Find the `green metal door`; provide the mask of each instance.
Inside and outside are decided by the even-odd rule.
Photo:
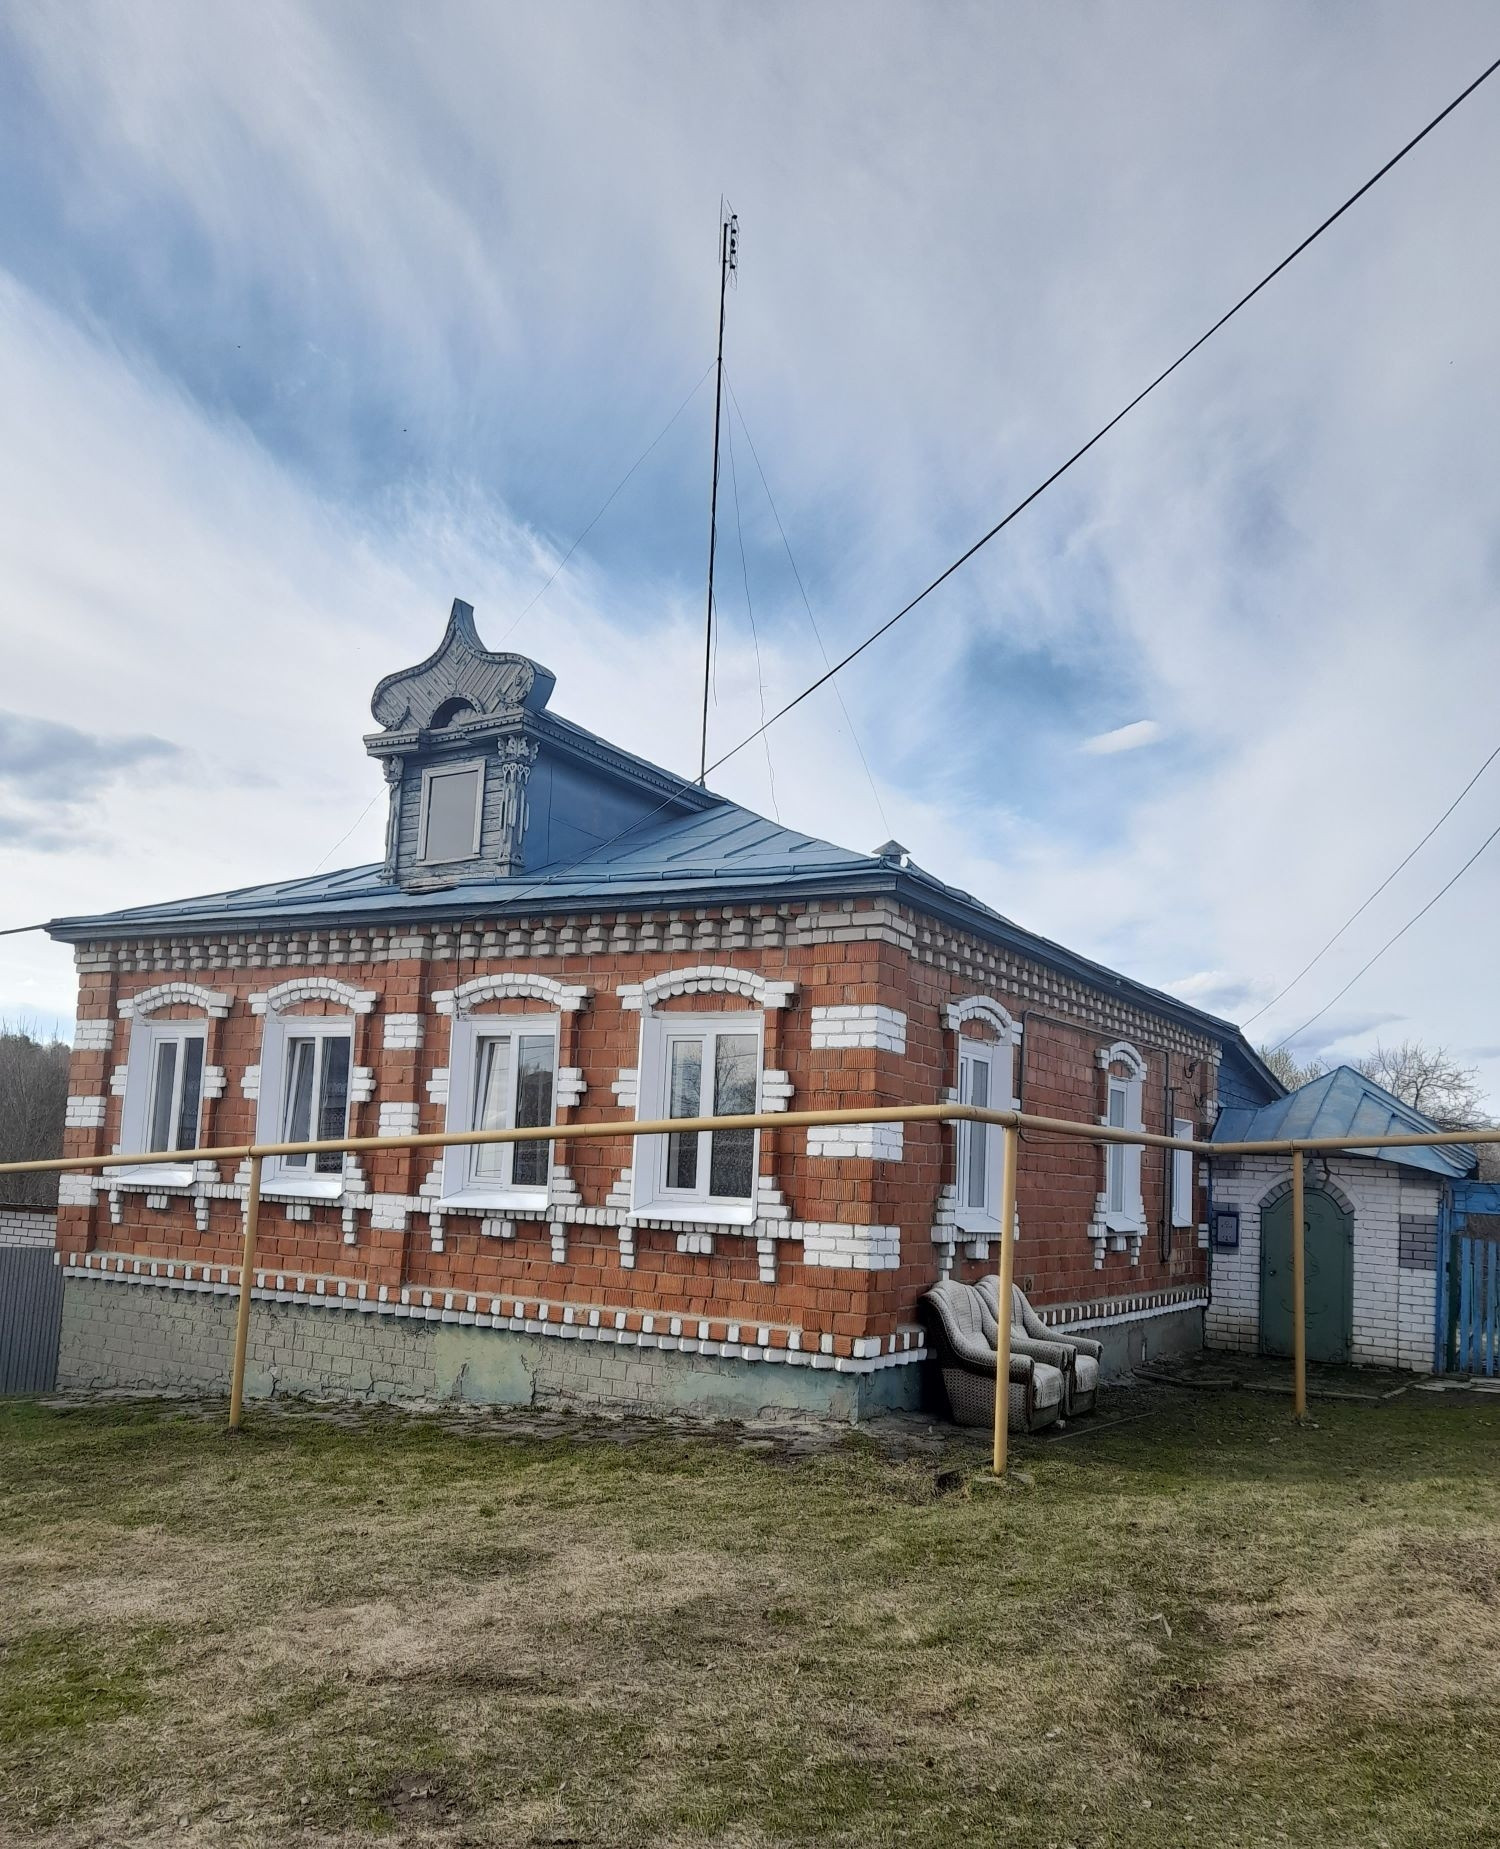
[[[1304,1197],[1306,1236],[1305,1273],[1306,1319],[1306,1350],[1309,1361],[1347,1362],[1351,1352],[1353,1218],[1328,1193],[1309,1188]],[[1292,1355],[1292,1294],[1291,1203],[1289,1194],[1261,1214],[1260,1341],[1262,1353],[1279,1356]]]

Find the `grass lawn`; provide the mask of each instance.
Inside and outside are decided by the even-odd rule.
[[[1236,1845],[1478,1846],[1500,1844],[1500,1409],[1413,1395],[1380,1406],[1318,1405],[1316,1428],[1297,1430],[1274,1398],[1162,1392],[1157,1415],[1087,1438],[1017,1446],[1026,1481],[975,1490],[976,1446],[939,1460],[855,1435],[808,1456],[651,1427],[627,1444],[583,1421],[563,1436],[499,1436],[390,1417],[346,1425],[252,1408],[240,1442],[189,1409],[131,1404],[61,1412],[17,1401],[0,1405],[0,1834],[4,1844],[485,1844]]]

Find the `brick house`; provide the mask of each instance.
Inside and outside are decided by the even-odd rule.
[[[75,950],[80,983],[66,1154],[735,1111],[974,1100],[1065,1117],[1208,1132],[1224,1099],[1252,1109],[1281,1091],[1232,1026],[1037,937],[915,866],[896,845],[859,855],[783,828],[600,739],[549,711],[554,678],[533,661],[483,649],[468,605],[459,602],[429,659],[378,684],[366,749],[382,764],[391,803],[384,864],[50,925]],[[265,1163],[249,1390],[814,1410],[839,1416],[918,1400],[923,1349],[915,1304],[939,1274],[973,1278],[994,1262],[998,1225],[998,1131],[927,1124],[303,1157]],[[61,1368],[64,1381],[222,1386],[236,1281],[246,1175],[229,1164],[166,1162],[62,1179],[57,1247],[68,1278]],[[1035,1141],[1022,1148],[1017,1278],[1051,1317],[1089,1322],[1120,1357],[1201,1340],[1207,1281],[1204,1177],[1187,1157]]]

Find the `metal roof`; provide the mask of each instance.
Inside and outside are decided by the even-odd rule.
[[[580,857],[528,873],[411,890],[385,880],[379,864],[225,891],[162,904],[55,919],[46,928],[59,940],[151,936],[177,932],[370,927],[415,922],[520,916],[548,911],[630,910],[884,895],[1217,1039],[1234,1043],[1274,1091],[1277,1084],[1232,1024],[1025,930],[966,892],[937,880],[902,855],[864,855],[791,830],[719,797],[698,814],[655,814]]]
[[[1256,1142],[1308,1137],[1351,1138],[1363,1133],[1373,1136],[1438,1130],[1437,1125],[1352,1068],[1341,1065],[1286,1096],[1257,1109],[1225,1109],[1214,1127],[1212,1142]],[[1430,1171],[1448,1179],[1471,1173],[1477,1163],[1473,1149],[1462,1145],[1442,1145],[1425,1149],[1351,1148],[1348,1153]]]

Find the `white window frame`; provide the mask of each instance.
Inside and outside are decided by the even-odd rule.
[[[423,770],[420,795],[418,852],[417,859],[420,864],[447,864],[476,857],[480,852],[486,773],[486,762],[482,757],[429,766]],[[445,856],[439,861],[429,857],[427,847],[431,792],[434,782],[439,778],[476,771],[474,820],[471,847],[466,854]]]
[[[349,1085],[343,1134],[347,1135],[354,1088],[354,1018],[352,1014],[307,1016],[267,1012],[263,1035],[256,1135],[257,1142],[270,1143],[292,1140],[284,1135],[289,1042],[294,1039],[343,1037],[349,1044]],[[268,1156],[263,1163],[263,1192],[313,1200],[336,1200],[343,1195],[350,1156],[346,1151],[339,1173],[317,1173],[311,1160],[306,1168],[286,1166],[287,1157]]]
[[[482,1041],[501,1037],[544,1036],[551,1040],[553,1055],[552,1123],[556,1123],[558,1074],[560,1057],[560,1015],[555,1012],[535,1015],[502,1014],[454,1015],[450,1053],[446,1129],[456,1132],[472,1130],[478,1060]],[[444,1153],[440,1206],[501,1208],[516,1213],[542,1213],[547,1208],[554,1156],[552,1143],[547,1142],[548,1176],[544,1184],[515,1187],[507,1180],[475,1174],[476,1145],[450,1146]],[[508,1100],[507,1127],[514,1121],[515,1073],[513,1066]],[[516,1145],[500,1146],[512,1152]]]
[[[183,1064],[181,1043],[193,1037],[203,1041],[203,1072],[193,1147],[202,1136],[204,1098],[202,1085],[208,1074],[208,1020],[203,1017],[183,1020],[137,1018],[132,1021],[121,1132],[122,1153],[146,1152],[152,1106],[159,1046],[170,1041],[179,1045],[174,1083],[174,1099],[179,1097]],[[111,1180],[157,1186],[188,1186],[193,1178],[193,1165],[188,1162],[135,1165],[110,1171]],[[174,1108],[174,1123],[179,1112]]]
[[[1141,1182],[1142,1168],[1142,1144],[1104,1143],[1104,1183],[1099,1205],[1107,1231],[1118,1234],[1144,1234],[1145,1220]],[[1134,1049],[1121,1044],[1099,1057],[1106,1073],[1106,1109],[1100,1125],[1142,1130],[1145,1063]],[[1123,1075],[1114,1070],[1117,1063],[1127,1068]],[[1119,1114],[1116,1119],[1115,1106],[1118,1102]],[[1113,1204],[1118,1194],[1120,1205]]]
[[[1191,1228],[1196,1224],[1195,1205],[1195,1157],[1192,1151],[1173,1150],[1172,1155],[1172,1209],[1171,1224],[1175,1229]],[[1180,1139],[1193,1139],[1196,1133],[1193,1120],[1173,1117],[1173,1136]]]
[[[669,1140],[667,1134],[636,1138],[632,1178],[632,1212],[635,1217],[718,1225],[752,1225],[757,1217],[760,1180],[760,1132],[753,1131],[751,1155],[751,1194],[747,1197],[714,1196],[708,1192],[712,1132],[700,1132],[698,1173],[706,1179],[693,1190],[666,1187]],[[760,1111],[764,1058],[764,1012],[689,1014],[645,1010],[642,1016],[637,1121],[665,1120],[669,1109],[669,1046],[672,1039],[713,1037],[731,1034],[755,1037],[755,1113]],[[713,1073],[715,1060],[705,1056],[704,1074]],[[711,1109],[700,1109],[699,1115],[712,1115]]]
[[[1000,1229],[1001,1138],[999,1126],[959,1121],[957,1125],[955,1185],[957,1190],[956,1223],[962,1233],[995,1235]],[[985,1109],[1011,1109],[1015,1050],[1010,1044],[965,1037],[958,1034],[958,1102],[973,1103],[973,1067],[983,1066],[987,1073]],[[976,1208],[968,1199],[968,1172],[975,1138],[983,1138],[985,1169],[984,1202]]]

